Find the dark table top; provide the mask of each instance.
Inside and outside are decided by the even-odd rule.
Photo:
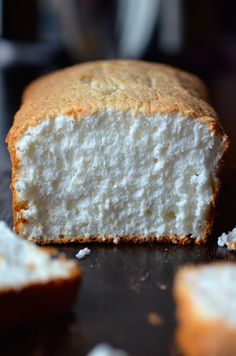
[[[82,283],[74,309],[71,314],[43,324],[9,332],[0,335],[1,355],[33,355],[37,356],[46,355],[85,355],[96,343],[107,342],[115,347],[121,348],[133,355],[177,355],[177,349],[174,340],[176,328],[174,299],[172,293],[173,280],[175,273],[179,266],[186,264],[209,262],[216,260],[236,260],[236,253],[217,247],[216,238],[224,231],[231,229],[236,223],[235,205],[236,197],[234,155],[234,133],[233,116],[236,111],[234,96],[236,85],[231,76],[227,72],[214,77],[211,87],[215,103],[223,118],[223,124],[231,134],[232,148],[229,163],[225,175],[217,209],[214,230],[210,240],[205,246],[181,246],[161,244],[130,245],[126,244],[117,246],[94,244],[90,246],[91,254],[79,262],[83,272]],[[10,169],[9,160],[3,145],[3,137],[6,133],[11,123],[10,119],[19,104],[22,87],[38,73],[34,68],[27,67],[5,69],[0,72],[0,100],[1,118],[0,175],[0,219],[7,221],[10,227],[12,222],[11,207],[11,197],[9,189],[10,179]],[[85,246],[73,245],[60,248],[66,255],[74,258],[79,249]],[[152,322],[152,313],[156,313],[161,319],[161,323]]]

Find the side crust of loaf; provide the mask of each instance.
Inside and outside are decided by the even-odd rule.
[[[68,278],[63,278],[51,279],[50,281],[43,283],[32,283],[19,290],[8,289],[6,290],[0,290],[0,330],[4,330],[39,322],[45,320],[53,319],[56,316],[68,312],[71,308],[76,299],[78,289],[80,280],[80,271],[78,268],[74,268]]]
[[[177,273],[174,285],[174,295],[177,306],[176,318],[177,316],[178,325],[176,333],[176,339],[177,345],[180,349],[183,355],[194,356],[223,356],[221,355],[231,356],[235,355],[236,349],[236,328],[232,327],[221,321],[213,321],[201,318],[202,317],[194,307],[189,296],[183,281],[185,272],[192,268],[197,269],[202,269],[201,264],[200,266],[188,267],[182,267]],[[214,263],[219,266],[220,266],[220,263]]]

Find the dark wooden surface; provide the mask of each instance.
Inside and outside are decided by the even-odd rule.
[[[67,355],[85,355],[96,344],[100,342],[107,342],[116,347],[122,348],[134,356],[151,355],[176,355],[177,351],[174,339],[176,329],[175,314],[175,307],[172,292],[173,278],[178,267],[183,264],[208,262],[216,260],[223,260],[236,259],[236,254],[217,247],[216,238],[220,233],[233,227],[236,223],[236,211],[235,206],[236,196],[234,164],[231,160],[225,176],[217,210],[214,231],[210,240],[204,247],[188,246],[160,245],[156,244],[136,246],[128,245],[113,246],[91,245],[91,254],[80,262],[83,273],[83,278],[81,288],[74,310],[71,314],[44,324],[0,334],[0,355],[33,355],[37,356],[46,355],[58,356]],[[10,124],[12,114],[18,106],[22,88],[26,82],[30,80],[34,73],[31,69],[27,69],[28,77],[19,73],[15,75],[5,72],[0,93],[1,115],[0,180],[0,219],[6,220],[10,227],[12,222],[11,207],[11,197],[9,189],[10,177],[10,169],[9,160],[3,144],[3,138]],[[227,89],[231,85],[235,88],[231,77],[224,76],[220,84],[221,90],[212,84],[212,91],[219,110],[225,117],[223,123],[230,132],[234,148],[234,125],[231,120],[234,114],[235,102],[231,91],[227,96]],[[77,245],[59,248],[74,259],[76,252],[84,246]],[[151,325],[148,320],[148,314],[156,312],[163,320],[162,325]],[[231,159],[235,154],[231,153]]]

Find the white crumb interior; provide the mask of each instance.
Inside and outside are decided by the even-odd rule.
[[[66,278],[70,275],[71,271],[75,266],[75,261],[63,261],[57,258],[53,258],[46,252],[42,248],[38,247],[14,234],[7,226],[4,222],[0,221],[0,290],[12,288],[13,289],[20,289],[26,285],[34,283],[46,282],[54,278]]]
[[[28,223],[20,233],[30,238],[41,240],[45,236],[49,242],[64,237],[72,237],[98,235],[102,238],[109,237],[115,240],[117,236],[184,236],[189,235],[193,238],[198,238],[205,227],[208,210],[212,200],[213,184],[222,148],[222,138],[214,136],[207,126],[194,119],[177,115],[159,115],[147,117],[133,117],[132,112],[122,113],[108,111],[78,120],[68,116],[59,116],[54,119],[46,119],[35,127],[30,128],[16,144],[17,153],[21,162],[18,182],[14,185],[19,199],[28,202],[28,209],[20,212],[21,217],[27,219]]]
[[[236,278],[236,265],[228,263],[222,263],[219,265],[211,265],[198,269],[193,270],[191,267],[185,274],[184,281],[192,306],[197,312],[200,318],[207,320],[218,320],[230,325],[236,326],[236,286],[235,282]]]
[[[227,246],[228,248],[236,250],[236,226],[233,230],[227,233],[223,233],[218,239],[218,246],[223,247],[223,246]]]

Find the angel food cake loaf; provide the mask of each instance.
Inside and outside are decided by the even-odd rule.
[[[211,231],[213,220],[213,213],[220,184],[218,176],[224,154],[228,146],[227,137],[219,123],[215,112],[207,102],[205,87],[199,78],[169,66],[138,61],[113,60],[80,64],[48,75],[33,82],[25,91],[21,107],[15,116],[14,123],[8,135],[7,140],[12,162],[12,180],[14,228],[21,236],[39,243],[54,243],[102,241],[116,242],[123,241],[141,242],[148,241],[170,241],[183,244],[193,241],[197,243],[205,242]]]
[[[178,327],[176,336],[178,344],[183,354],[189,356],[232,356],[236,355],[236,289],[235,285],[236,273],[236,263],[219,262],[197,266],[187,266],[180,268],[176,276],[174,286],[174,292],[177,305],[177,313]]]
[[[0,330],[23,325],[41,320],[52,318],[58,314],[64,313],[69,311],[76,299],[77,291],[80,279],[80,271],[75,261],[66,259],[65,257],[50,253],[51,249],[41,248],[27,241],[22,240],[11,231],[4,222],[0,221]]]

